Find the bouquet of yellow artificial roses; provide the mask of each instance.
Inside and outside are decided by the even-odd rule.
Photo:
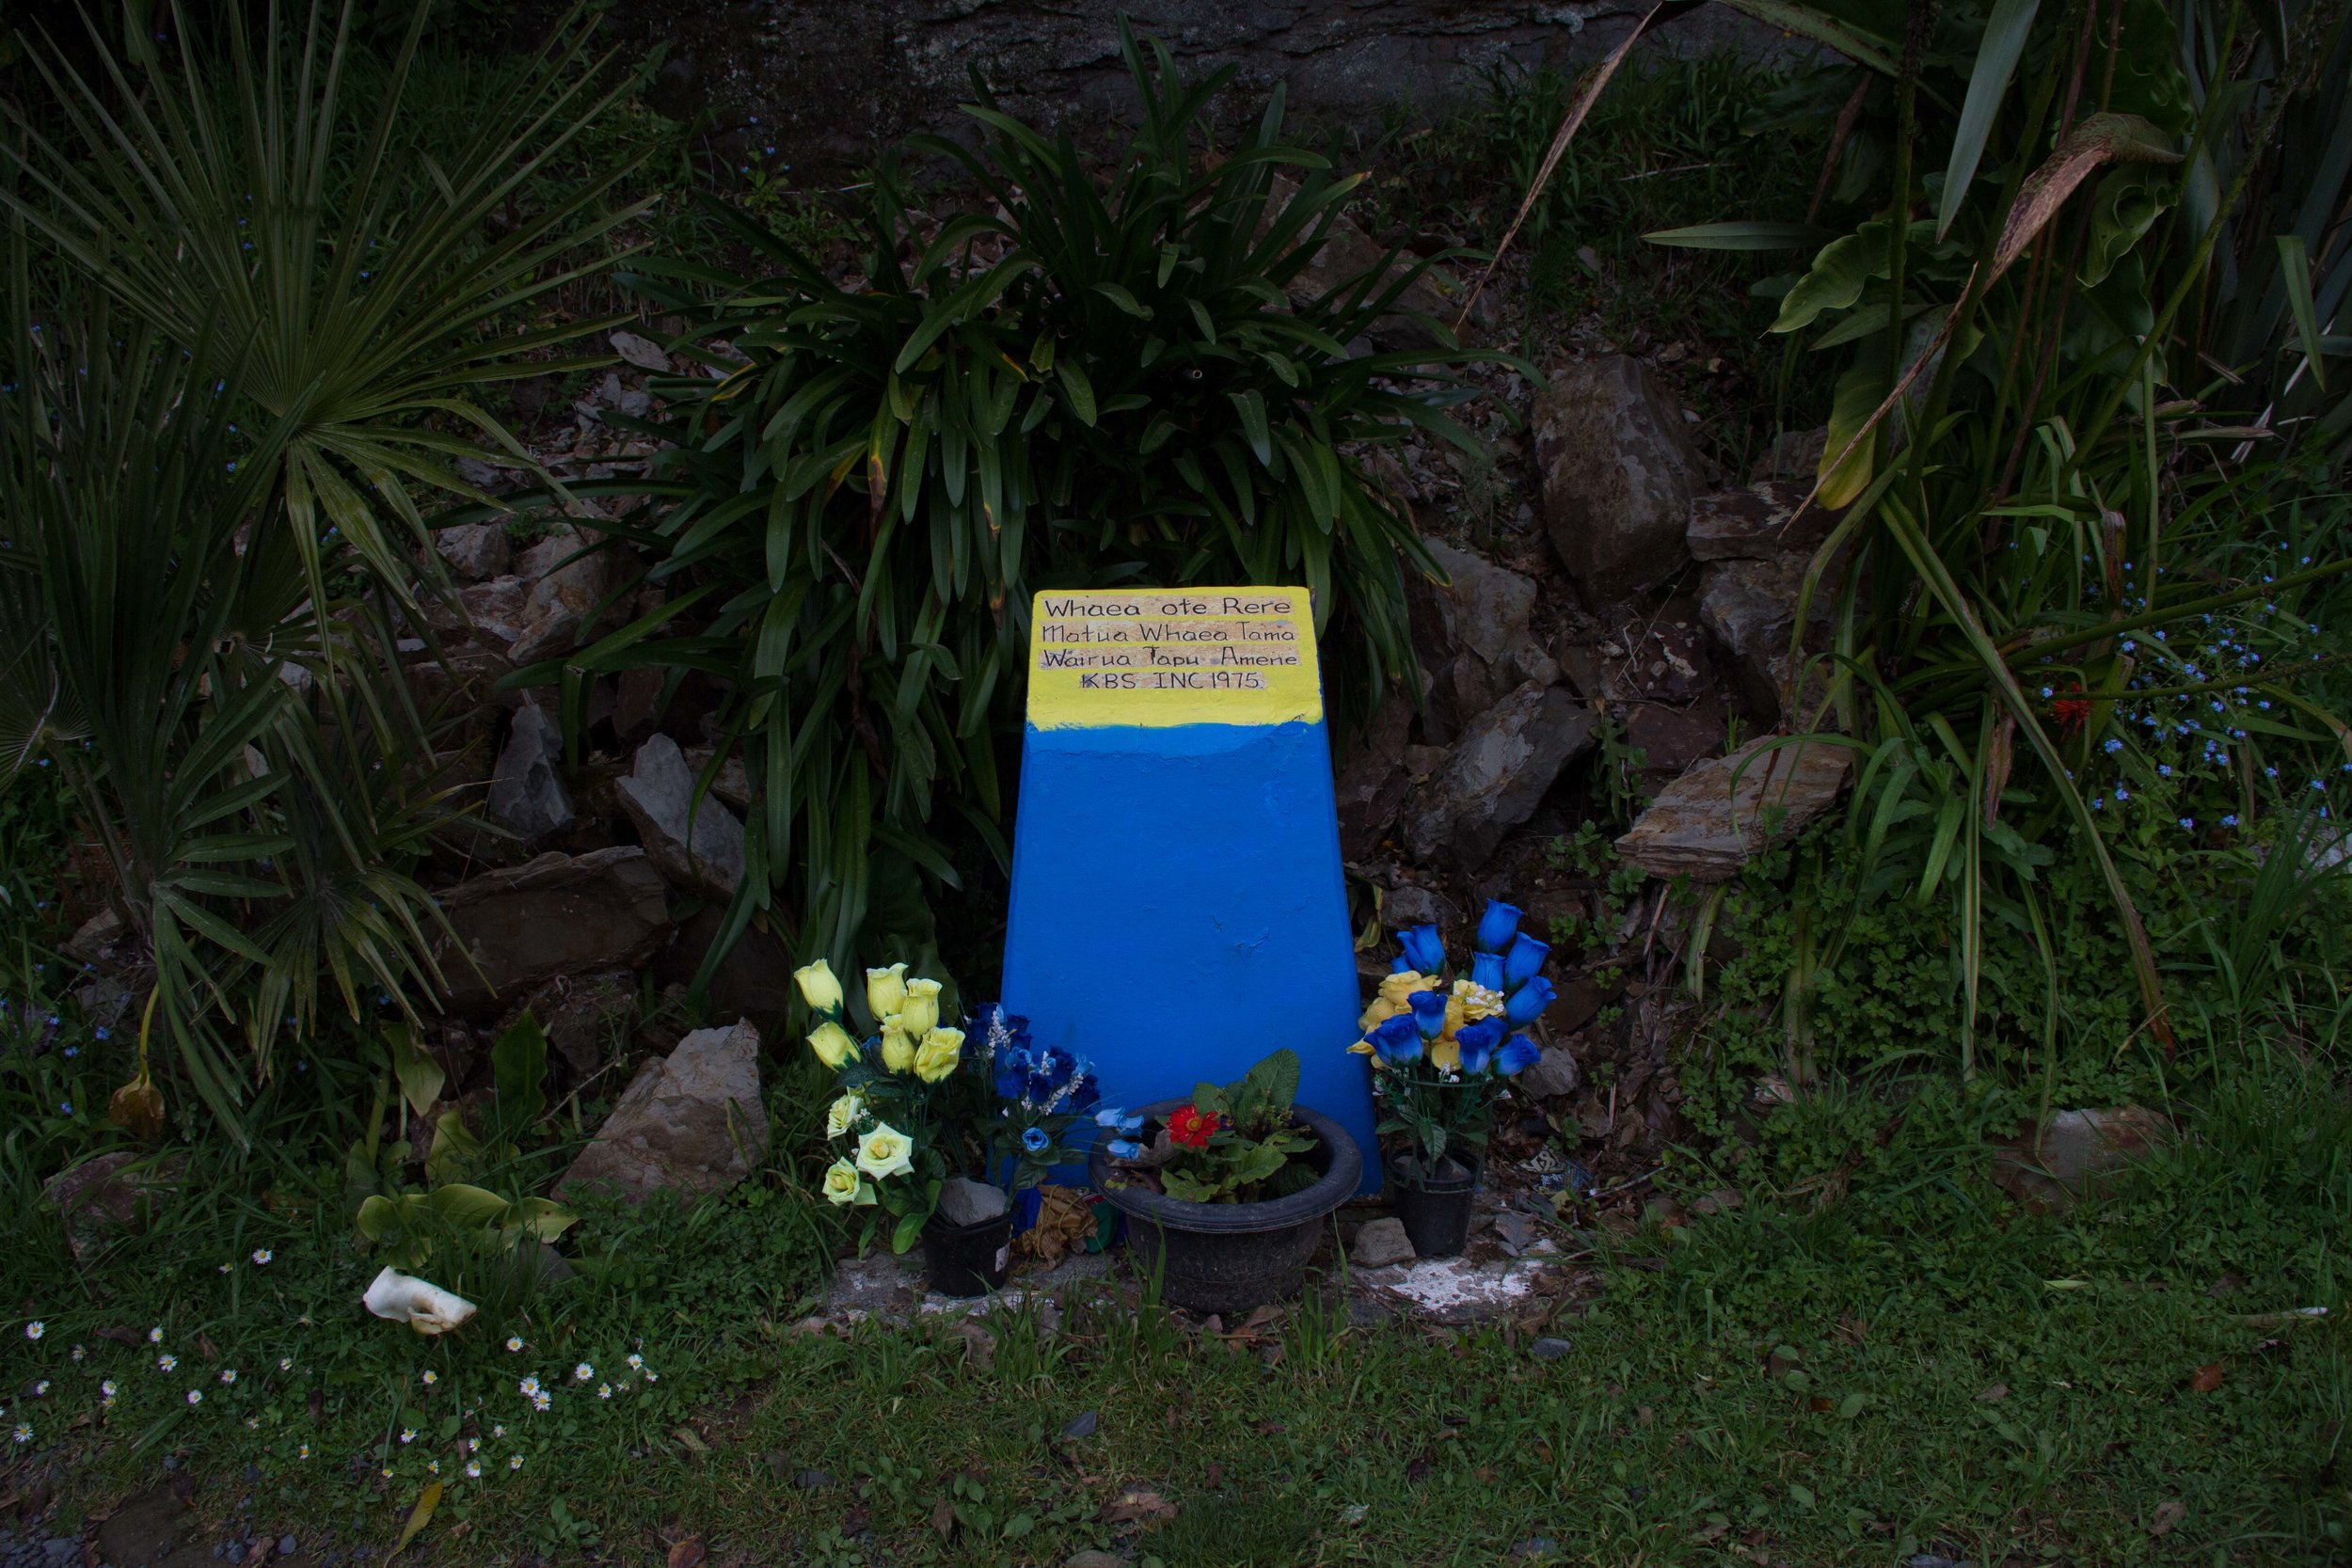
[[[843,1208],[874,1210],[894,1216],[893,1251],[908,1251],[937,1207],[946,1177],[971,1167],[975,1154],[985,1154],[981,1129],[991,1107],[984,1075],[965,1069],[964,1032],[941,1022],[942,981],[907,975],[905,963],[866,971],[865,1003],[875,1028],[861,1040],[848,1029],[844,990],[824,960],[796,970],[794,978],[818,1021],[807,1037],[814,1053],[835,1074],[840,1092],[827,1112],[827,1138],[850,1141],[851,1151],[835,1160],[823,1176],[822,1195]]]

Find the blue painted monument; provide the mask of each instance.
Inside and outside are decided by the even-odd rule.
[[[1366,1190],[1380,1184],[1370,1089],[1362,1060],[1348,1053],[1360,1006],[1339,848],[1331,768],[1309,594],[1303,587],[1041,592],[1032,608],[1027,712],[1002,995],[1009,1010],[1027,1016],[1034,1038],[1092,1059],[1107,1102],[1132,1105],[1189,1093],[1200,1081],[1231,1082],[1269,1051],[1289,1046],[1303,1063],[1298,1101],[1340,1120],[1364,1151]]]

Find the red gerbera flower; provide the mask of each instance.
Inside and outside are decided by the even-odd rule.
[[[2051,713],[2059,723],[2063,731],[2071,733],[2082,729],[2090,716],[2092,702],[2078,691],[2058,698],[2051,703]]]
[[[1204,1114],[1192,1105],[1184,1105],[1170,1115],[1165,1125],[1173,1143],[1189,1148],[1206,1148],[1219,1124],[1218,1118]]]

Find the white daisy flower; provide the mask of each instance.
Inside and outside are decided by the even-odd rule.
[[[518,1453],[510,1457],[510,1470],[519,1470],[524,1465],[524,1456]],[[25,1434],[29,1437],[29,1432]]]
[[[77,1344],[72,1348],[71,1356],[73,1361],[80,1362],[86,1358],[87,1352],[84,1346]]]
[[[505,1343],[505,1348],[511,1353],[519,1352],[523,1347],[523,1342],[519,1337],[514,1337],[510,1336]]]
[[[576,1365],[573,1375],[577,1381],[587,1382],[595,1376],[595,1370],[590,1363],[584,1361]]]
[[[238,1374],[234,1369],[225,1369],[220,1375],[220,1382],[225,1385],[233,1385],[237,1380]]]
[[[158,1358],[157,1366],[159,1370],[166,1372],[169,1372],[175,1370],[178,1364],[178,1357],[174,1354],[167,1353]]]
[[[605,1400],[611,1400],[612,1393],[612,1387],[608,1384],[598,1386],[598,1398]]]
[[[430,1459],[427,1464],[428,1473],[438,1474],[440,1468],[438,1459]]]
[[[117,1394],[117,1384],[112,1379],[102,1381],[101,1389],[102,1395],[110,1400]]]
[[[437,1373],[434,1370],[428,1370],[422,1372],[421,1380],[424,1386],[431,1386],[437,1383]]]
[[[49,1380],[44,1379],[37,1382],[34,1387],[35,1397],[46,1397],[50,1389],[51,1385]]]
[[[644,1377],[648,1383],[655,1383],[659,1381],[659,1374],[649,1370],[644,1372]]]
[[[40,1321],[32,1321],[25,1325],[25,1335],[28,1339],[39,1340],[45,1336],[45,1323]]]
[[[479,1479],[482,1473],[481,1466],[478,1461],[469,1461],[466,1464],[465,1474],[470,1479]]]
[[[19,1445],[31,1443],[35,1434],[30,1423],[19,1422],[14,1429],[13,1441]]]
[[[151,1343],[160,1344],[164,1338],[165,1331],[161,1325],[151,1328],[148,1337]]]
[[[631,1354],[626,1359],[630,1370],[635,1371],[644,1370],[644,1360],[641,1354]]]
[[[399,1436],[400,1444],[406,1445],[412,1443],[416,1435],[415,1429],[404,1428]]]
[[[230,1262],[224,1262],[218,1266],[218,1272],[223,1275],[228,1275],[232,1272],[233,1264]]]
[[[278,1363],[280,1371],[291,1371],[292,1362],[290,1357],[282,1357]]]
[[[501,1439],[506,1435],[506,1430],[501,1423],[493,1426],[493,1438]]]
[[[274,1255],[270,1249],[263,1248],[255,1250],[251,1256],[252,1262],[257,1266],[265,1266],[271,1262]]]
[[[201,1403],[203,1397],[201,1390],[198,1389],[190,1389],[186,1396],[186,1402],[192,1406]]]
[[[310,1446],[306,1443],[299,1445],[297,1454],[297,1460],[308,1460],[310,1456]]]
[[[466,1446],[469,1452],[478,1451],[481,1446],[481,1439],[477,1437],[469,1437],[466,1442]]]
[[[538,1379],[533,1375],[523,1378],[518,1385],[519,1391],[527,1397],[535,1398],[541,1393],[541,1386]]]

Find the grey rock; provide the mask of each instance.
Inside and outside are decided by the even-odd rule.
[[[1408,883],[1387,892],[1380,902],[1381,924],[1392,930],[1425,925],[1436,925],[1442,931],[1457,927],[1463,918],[1460,911],[1450,901],[1429,889]]]
[[[815,1491],[830,1489],[835,1484],[834,1479],[827,1472],[817,1469],[805,1469],[797,1473],[793,1483],[803,1491]]]
[[[627,971],[616,970],[584,976],[558,976],[535,992],[528,1006],[556,1053],[581,1078],[596,1071],[606,1060],[609,1045],[625,1041],[635,1012],[638,990],[634,976]]]
[[[2036,1212],[2064,1210],[2096,1184],[2146,1158],[2169,1135],[2169,1124],[2162,1115],[2146,1107],[2131,1105],[2104,1109],[2071,1109],[2054,1113],[2043,1128],[2038,1145],[2029,1124],[1995,1154],[1994,1180],[2023,1206]]]
[[[1731,657],[1744,695],[1758,709],[1795,727],[1804,727],[1824,683],[1818,669],[1807,673],[1808,657],[1791,654],[1791,634],[1808,564],[1803,557],[1791,556],[1770,560],[1728,560],[1710,564],[1703,575],[1699,620]],[[1825,641],[1839,578],[1832,572],[1818,584],[1807,610],[1806,648],[1817,648]]]
[[[1711,720],[1690,711],[1646,703],[1635,705],[1626,721],[1626,743],[1644,752],[1644,772],[1676,775],[1716,751],[1723,744],[1724,731],[1719,717]]]
[[[455,951],[445,938],[437,944],[436,956],[449,987],[448,1005],[463,1016],[494,1011],[499,998],[522,995],[560,974],[573,974],[638,965],[659,949],[670,931],[666,884],[651,858],[642,847],[623,845],[578,856],[546,853],[521,866],[485,873],[439,895],[456,941]]]
[[[1513,1548],[1514,1557],[1528,1558],[1545,1557],[1556,1554],[1560,1549],[1556,1540],[1547,1536],[1531,1536],[1516,1544]]]
[[[1739,559],[1774,559],[1809,554],[1829,535],[1837,515],[1818,505],[1803,506],[1811,489],[1810,483],[1789,481],[1767,481],[1701,496],[1693,502],[1685,538],[1692,557],[1702,562]]]
[[[1700,762],[1669,785],[1615,845],[1620,857],[1663,879],[1685,874],[1701,882],[1726,881],[1771,840],[1795,832],[1829,808],[1842,789],[1851,762],[1846,748],[1818,743],[1764,751],[1782,736],[1759,736],[1725,757]]]
[[[776,934],[752,927],[745,928],[719,961],[707,991],[708,1005],[717,1014],[748,1017],[770,1032],[783,1025],[797,995],[789,975],[795,964]],[[723,928],[723,910],[708,903],[683,923],[656,959],[655,977],[661,986],[691,984]]]
[[[739,756],[730,754],[719,767],[710,783],[710,794],[739,813],[749,813],[752,798],[747,770]],[[686,748],[682,753],[689,768],[699,781],[707,769],[714,753],[714,748],[707,746]]]
[[[1352,859],[1366,858],[1393,823],[1410,784],[1401,761],[1415,713],[1412,701],[1406,691],[1392,688],[1385,693],[1362,731],[1343,740],[1343,751],[1334,774],[1334,793],[1343,854]]]
[[[534,701],[527,701],[514,716],[504,746],[500,752],[485,805],[489,816],[529,844],[568,829],[575,820],[573,802],[562,778],[563,740],[560,725]]]
[[[607,1188],[641,1204],[657,1190],[675,1189],[695,1196],[723,1191],[740,1181],[764,1158],[771,1136],[760,1092],[759,1031],[746,1021],[729,1027],[696,1030],[684,1037],[667,1058],[643,1066],[596,1136],[580,1153],[555,1190],[559,1196],[585,1187]]]
[[[1294,307],[1303,309],[1336,290],[1344,293],[1357,287],[1360,275],[1387,268],[1372,290],[1376,294],[1415,263],[1410,252],[1391,258],[1386,247],[1372,239],[1344,210],[1330,225],[1325,244],[1289,283],[1286,293]],[[1391,309],[1375,320],[1367,333],[1374,346],[1384,349],[1431,348],[1441,341],[1431,324],[1449,328],[1461,308],[1462,285],[1441,267],[1425,267],[1400,293]],[[1269,226],[1298,192],[1296,182],[1279,172],[1273,179],[1265,214]]]
[[[501,647],[509,648],[523,635],[532,584],[510,573],[461,588],[458,594],[469,627],[479,635],[493,639]]]
[[[1518,1085],[1523,1092],[1539,1097],[1562,1096],[1573,1092],[1581,1083],[1581,1069],[1569,1048],[1555,1045],[1543,1047],[1538,1061],[1523,1070],[1518,1076]]]
[[[140,1225],[157,1202],[179,1187],[185,1170],[185,1155],[172,1154],[159,1158],[137,1151],[119,1149],[103,1153],[55,1174],[43,1184],[43,1197],[64,1221],[72,1252],[77,1259],[88,1256],[113,1234]]]
[[[1530,1352],[1536,1359],[1549,1362],[1563,1359],[1573,1352],[1573,1343],[1568,1339],[1553,1337],[1542,1337],[1534,1341],[1530,1347]]]
[[[668,373],[672,368],[669,356],[657,343],[638,334],[622,329],[611,333],[610,341],[615,352],[627,362],[641,369],[659,373]]]
[[[277,1554],[282,1557],[293,1556],[298,1549],[297,1538],[290,1533],[280,1537],[277,1544]]]
[[[1643,362],[1623,355],[1579,361],[1550,382],[1536,400],[1533,423],[1547,527],[1553,546],[1592,605],[1631,597],[1671,577],[1686,560],[1685,531],[1706,465],[1691,440],[1678,405]]]
[[[1804,482],[1809,487],[1826,452],[1828,430],[1823,426],[1802,432],[1781,432],[1752,467],[1751,480],[1758,482],[1776,480]]]
[[[623,748],[639,746],[659,727],[661,716],[661,693],[667,682],[667,673],[657,666],[622,671],[615,684],[615,701],[612,720],[615,735]]]
[[[112,960],[129,930],[121,915],[110,907],[102,910],[82,924],[64,945],[64,956],[78,964],[93,966]]]
[[[1094,1410],[1088,1410],[1081,1413],[1067,1423],[1062,1430],[1062,1437],[1076,1440],[1092,1436],[1099,1430],[1100,1419],[1099,1413]]]
[[[512,559],[511,543],[502,521],[494,521],[441,529],[434,534],[434,547],[462,580],[477,582],[507,574]]]
[[[77,1539],[67,1537],[57,1537],[44,1541],[41,1544],[41,1550],[46,1559],[52,1563],[62,1563],[72,1560],[78,1560],[81,1555],[81,1544]]]
[[[460,457],[455,464],[460,477],[468,483],[483,489],[495,491],[506,488],[517,470],[508,460],[494,462],[473,457]]]
[[[1426,542],[1431,553],[1449,577],[1450,586],[1435,591],[1434,599],[1449,642],[1492,667],[1504,667],[1527,638],[1529,623],[1537,594],[1534,579],[1497,564],[1483,556],[1438,539]]]
[[[638,750],[631,773],[614,782],[620,803],[638,828],[644,846],[665,875],[679,885],[721,901],[731,896],[746,870],[746,843],[742,823],[708,794],[696,800],[696,781],[675,739],[657,734]]]
[[[1509,830],[1527,821],[1567,763],[1593,745],[1597,720],[1562,689],[1525,685],[1468,727],[1445,759],[1406,807],[1406,839],[1413,858],[1424,864],[1445,856],[1472,870],[1492,853]]]
[[[1378,1268],[1411,1260],[1417,1256],[1401,1220],[1392,1216],[1385,1216],[1366,1222],[1358,1231],[1350,1252],[1351,1261],[1359,1268]]]
[[[937,1212],[948,1224],[959,1226],[976,1225],[1004,1214],[1009,1202],[1003,1190],[993,1185],[959,1176],[949,1179],[942,1185]]]
[[[1494,1216],[1493,1228],[1498,1241],[1509,1254],[1516,1257],[1527,1251],[1540,1237],[1540,1228],[1531,1216],[1514,1210],[1503,1210]]]
[[[547,537],[525,552],[516,564],[516,577],[529,585],[510,655],[515,663],[527,664],[573,651],[607,588],[606,558],[600,550],[584,553],[590,542],[569,524],[557,524]]]

